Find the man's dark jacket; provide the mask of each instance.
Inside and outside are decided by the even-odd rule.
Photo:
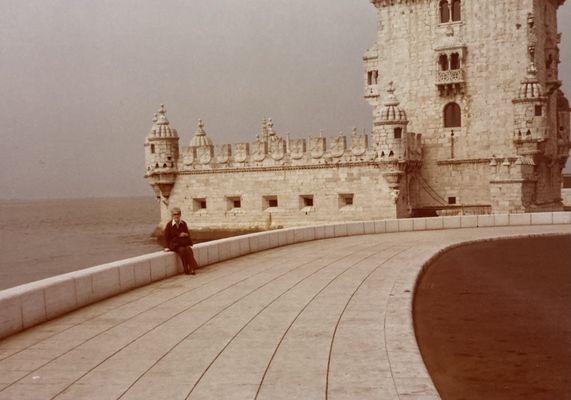
[[[170,250],[175,251],[178,247],[183,246],[192,246],[192,241],[190,236],[184,237],[179,237],[182,232],[189,234],[189,231],[186,223],[181,220],[178,226],[176,224],[173,227],[172,220],[166,224],[164,231],[165,241],[167,245]]]

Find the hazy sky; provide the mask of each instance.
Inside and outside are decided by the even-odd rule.
[[[198,118],[205,119],[207,132],[216,143],[252,141],[264,116],[272,116],[278,133],[302,136],[323,130],[330,135],[340,131],[349,133],[353,126],[371,129],[371,110],[362,97],[362,53],[374,42],[376,27],[375,8],[365,0],[0,0],[0,198],[48,198],[108,196],[151,195],[152,191],[143,178],[144,166],[143,142],[151,126],[152,116],[161,102],[166,104],[171,124],[178,129],[182,145],[188,145]],[[571,7],[570,1],[559,12],[562,60],[560,74],[568,97],[571,92]]]

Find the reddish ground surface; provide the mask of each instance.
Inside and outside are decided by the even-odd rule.
[[[489,400],[520,399],[571,400],[571,236],[509,240],[476,244],[454,249],[442,256],[426,270],[418,285],[413,310],[416,335],[422,355],[442,399],[452,400],[484,399]]]

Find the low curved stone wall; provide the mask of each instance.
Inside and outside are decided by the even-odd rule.
[[[170,277],[182,272],[182,267],[175,253],[156,252],[149,254],[118,261],[61,275],[31,283],[0,291],[0,339],[79,308],[147,284]],[[320,226],[291,228],[257,233],[198,244],[193,247],[197,262],[201,267],[248,254],[273,248],[313,240],[356,235],[444,229],[526,225],[571,224],[571,212],[545,212],[547,213],[440,217],[340,223]]]

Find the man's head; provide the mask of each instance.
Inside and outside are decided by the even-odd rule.
[[[177,223],[181,220],[181,209],[177,207],[175,207],[171,209],[171,215],[173,220]]]

